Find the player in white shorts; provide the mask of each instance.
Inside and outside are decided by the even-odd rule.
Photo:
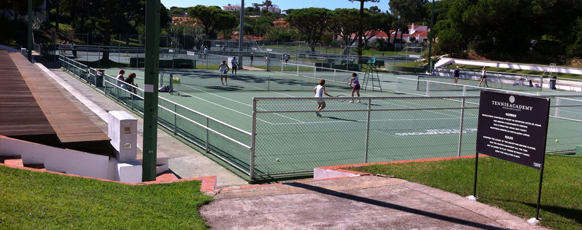
[[[220,76],[221,82],[224,85],[228,85],[227,82],[227,74],[229,70],[229,68],[227,64],[226,65],[226,60],[222,60],[224,61],[219,65]],[[223,80],[223,75],[224,77],[224,83]]]
[[[326,80],[322,79],[318,81],[319,85],[314,88],[315,97],[319,98],[321,99],[316,100],[316,101],[318,105],[316,114],[318,117],[322,117],[321,116],[319,112],[320,111],[326,107],[326,102],[322,98],[324,94],[330,97],[333,97],[327,93],[325,89],[325,81]]]

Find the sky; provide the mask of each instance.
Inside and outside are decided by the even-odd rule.
[[[332,10],[338,8],[355,8],[359,9],[360,2],[354,1],[353,3],[348,0],[271,0],[273,5],[278,5],[282,10],[291,9],[296,9],[313,7],[326,8]],[[229,4],[234,5],[240,5],[241,1],[239,0],[161,0],[161,3],[168,9],[173,6],[182,7],[191,7],[197,5],[208,5],[206,6],[214,5],[222,7]],[[388,4],[389,0],[380,0],[380,2],[374,3],[370,3],[366,2],[364,6],[367,8],[374,5],[379,7],[384,12],[389,9]],[[245,7],[252,6],[253,3],[262,3],[264,0],[245,0]],[[333,2],[333,4],[329,3]]]

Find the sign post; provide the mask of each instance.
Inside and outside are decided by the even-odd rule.
[[[547,132],[550,104],[550,100],[546,98],[533,97],[487,91],[481,91],[480,99],[477,138],[474,189],[472,198],[476,199],[478,158],[479,153],[505,160],[540,170],[540,176],[536,217],[529,220],[528,222],[538,223],[539,219],[539,214],[545,158],[545,153],[547,138]]]

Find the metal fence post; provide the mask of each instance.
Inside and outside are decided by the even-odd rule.
[[[561,103],[561,99],[562,98],[558,97],[556,98],[555,113],[556,114],[554,114],[556,118],[559,118],[560,116],[560,107],[559,107]]]
[[[465,104],[466,98],[463,97],[462,100],[461,105],[461,109],[460,126],[459,138],[458,147],[458,152],[457,156],[461,157],[462,145],[462,138],[464,122],[464,118]]]
[[[365,156],[364,163],[368,163],[368,157],[369,147],[368,149],[369,143],[370,129],[371,111],[371,98],[369,98],[368,101],[367,120],[366,124],[367,124],[366,130],[365,149]]]
[[[207,153],[210,152],[209,149],[209,128],[208,130],[209,126],[209,117],[206,117],[206,137],[205,146],[205,150]]]
[[[174,102],[173,106],[174,104],[174,127],[173,132],[175,136],[177,133],[177,106]]]
[[[257,102],[253,96],[253,101],[252,120],[251,138],[250,155],[251,153],[250,160],[250,170],[249,174],[251,179],[255,178],[254,177],[255,157],[255,152],[256,132],[256,114]]]

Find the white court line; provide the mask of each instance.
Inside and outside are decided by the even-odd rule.
[[[312,122],[292,123],[272,123],[272,125],[288,125],[307,124],[314,124],[341,123],[345,123],[362,122],[366,122],[366,120],[353,120],[349,121],[326,121]],[[458,120],[458,118],[440,118],[434,119],[429,118],[425,119],[387,119],[369,120],[372,122],[377,122],[396,121],[425,121],[446,120]],[[469,119],[475,119],[478,117],[473,117],[475,118],[466,118]]]
[[[203,92],[217,97],[225,99],[231,101],[250,107],[252,107],[252,105],[225,97],[212,93],[209,92],[198,88],[185,85],[185,87],[186,87]],[[208,102],[212,104],[217,105],[223,108],[227,108],[229,110],[234,111],[241,114],[244,114],[245,116],[252,117],[252,115],[249,115],[245,113],[232,109],[229,107],[223,106],[213,102],[188,94],[186,94],[193,97],[198,98],[204,101]],[[285,118],[299,122],[303,122],[302,121],[286,116],[276,113],[276,114]],[[259,120],[267,123],[271,125],[274,123],[268,122],[262,119],[257,119]]]

